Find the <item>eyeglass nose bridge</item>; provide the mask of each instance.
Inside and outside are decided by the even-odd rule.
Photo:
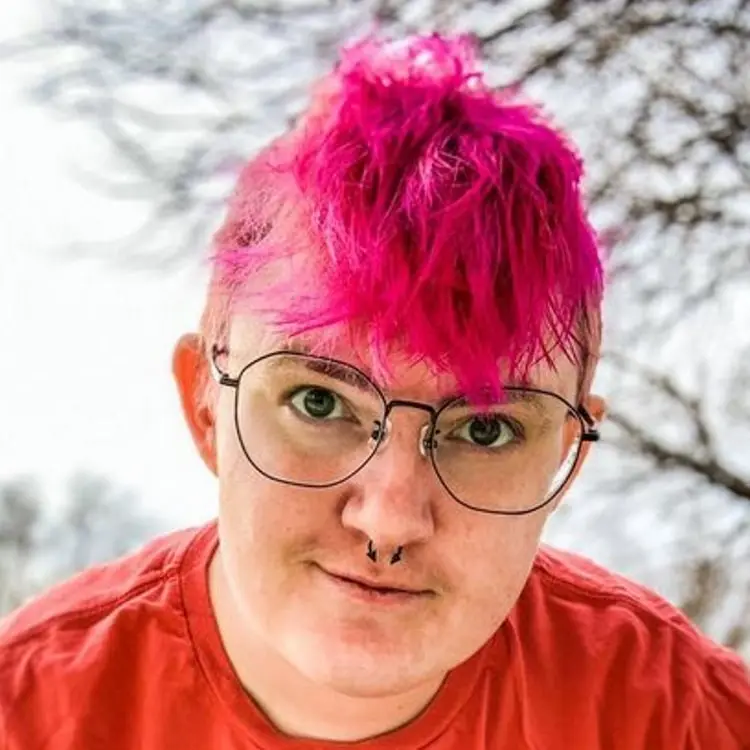
[[[436,434],[437,436],[436,422],[439,411],[430,405],[418,402],[397,399],[388,402],[385,409],[383,422],[376,421],[370,439],[374,452],[378,452],[386,446],[392,433],[392,422],[389,416],[395,407],[411,408],[426,412],[430,415],[429,421],[420,429],[419,446],[420,453],[423,458],[428,458],[437,447]]]

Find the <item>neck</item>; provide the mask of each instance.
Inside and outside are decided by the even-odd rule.
[[[249,629],[243,628],[242,620],[233,604],[221,563],[219,550],[214,557],[209,570],[209,583],[213,608],[225,650],[242,685],[277,729],[289,736],[340,742],[354,742],[385,734],[409,723],[425,709],[439,690],[442,679],[422,684],[404,693],[379,697],[360,697],[341,694],[324,685],[314,683],[302,674],[269,644]]]

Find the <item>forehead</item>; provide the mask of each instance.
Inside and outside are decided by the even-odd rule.
[[[230,330],[229,348],[235,367],[241,367],[260,355],[283,349],[288,349],[343,361],[361,370],[389,396],[434,402],[448,398],[463,395],[457,385],[456,378],[448,372],[441,372],[425,361],[416,361],[394,345],[383,355],[384,362],[373,355],[364,335],[355,340],[348,334],[332,328],[324,331],[314,331],[302,336],[286,337],[251,316],[242,315],[234,317]],[[498,364],[498,379],[506,386],[525,385],[555,392],[571,401],[575,400],[578,388],[579,375],[578,366],[559,352],[550,363],[540,362],[530,370],[528,379],[525,383],[511,382],[503,377],[502,366]]]

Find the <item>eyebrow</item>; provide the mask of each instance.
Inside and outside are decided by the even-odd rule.
[[[340,364],[329,359],[322,358],[305,360],[304,364],[306,368],[314,372],[339,381],[363,391],[372,391],[375,384],[365,375],[349,365]]]
[[[352,365],[328,358],[313,354],[309,347],[297,341],[287,341],[282,350],[294,354],[299,354],[311,358],[302,360],[306,369],[355,387],[362,391],[372,391],[374,387],[379,390],[371,378]],[[277,362],[277,366],[282,366],[282,362]]]
[[[539,415],[548,417],[548,411],[544,405],[545,399],[550,398],[542,394],[531,391],[520,392],[516,391],[506,391],[507,397],[507,403],[524,403],[530,405]],[[523,388],[534,386],[517,386]]]
[[[496,407],[505,405],[522,403],[527,404],[541,413],[546,413],[544,406],[545,395],[531,391],[520,392],[516,390],[508,390],[511,388],[532,388],[535,386],[514,386],[506,386],[505,392],[506,399],[473,405],[464,394],[460,394],[453,397],[452,400],[463,401],[463,405],[470,407],[474,407],[481,410],[482,407]],[[444,402],[446,403],[452,399],[448,398]]]

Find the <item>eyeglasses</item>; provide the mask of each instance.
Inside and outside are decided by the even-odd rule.
[[[430,461],[441,484],[456,501],[469,509],[490,514],[523,515],[544,507],[561,492],[572,475],[580,457],[582,444],[600,439],[594,420],[582,405],[575,407],[555,392],[529,387],[505,387],[501,403],[478,406],[458,397],[438,406],[407,400],[389,400],[363,371],[346,362],[287,350],[271,352],[249,362],[235,378],[220,370],[215,360],[227,350],[212,347],[211,369],[218,384],[235,389],[234,418],[239,442],[248,461],[261,474],[274,481],[298,487],[327,488],[343,483],[359,472],[387,444],[392,432],[391,416],[396,407],[424,411],[430,419],[420,430],[418,447],[423,458]]]

